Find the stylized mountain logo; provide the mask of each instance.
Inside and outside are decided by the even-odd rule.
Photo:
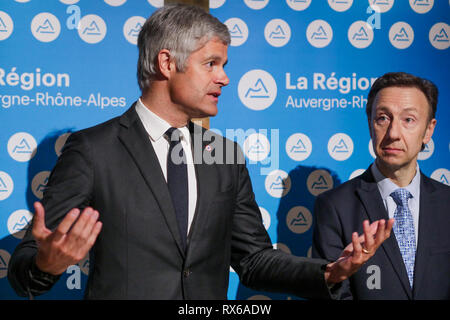
[[[32,153],[30,146],[25,138],[23,138],[18,145],[15,146],[12,152],[13,153]]]
[[[36,33],[51,34],[55,33],[55,31],[52,25],[48,19],[46,19],[43,24],[38,26],[37,30],[36,28]]]
[[[415,0],[413,4],[413,5],[422,6],[429,6],[430,4],[429,0]]]
[[[259,139],[250,147],[248,152],[251,153],[264,153],[265,151],[265,149],[263,145],[262,144]]]
[[[444,175],[446,174],[442,174],[439,180],[441,182],[447,185],[449,185],[449,182],[446,176]]]
[[[13,228],[11,229],[14,231],[19,231],[25,229],[29,222],[25,216],[22,216],[20,220],[14,224]]]
[[[433,41],[442,42],[448,42],[449,40],[448,36],[444,28],[442,28],[439,33],[436,34],[433,40]]]
[[[233,29],[229,30],[231,37],[236,38],[243,38],[243,35],[241,30],[238,25],[239,24],[235,24],[232,28]]]
[[[0,256],[0,270],[7,270],[8,268],[7,264],[1,255]]]
[[[318,179],[312,184],[311,188],[319,190],[328,189],[328,185],[325,179],[321,174]]]
[[[369,40],[368,35],[364,27],[361,27],[358,32],[357,32],[353,35],[352,40]]]
[[[245,97],[246,99],[249,95],[250,93],[250,98],[269,98],[268,90],[267,89],[264,83],[261,78],[258,78],[253,88],[249,88],[245,95]]]
[[[333,147],[332,151],[333,153],[335,152],[339,153],[344,152],[348,152],[348,148],[344,140],[342,139],[340,139],[338,143]]]
[[[94,20],[89,24],[89,26],[84,29],[82,33],[84,36],[84,34],[91,35],[101,35],[101,32],[98,26]]]
[[[303,212],[299,212],[296,218],[292,219],[290,225],[299,226],[304,226],[308,225],[307,219],[306,219],[302,213]]]
[[[7,192],[8,190],[8,188],[2,178],[0,176],[0,192]]]
[[[276,180],[270,184],[270,189],[279,190],[285,190],[286,188],[285,184],[281,176],[278,176]]]
[[[269,34],[269,38],[276,39],[285,39],[286,37],[285,33],[281,27],[282,26],[278,25],[277,26],[274,31],[273,31]]]
[[[305,153],[307,152],[307,148],[306,147],[300,138],[294,146],[293,145],[290,151],[292,153]]]
[[[128,33],[129,36],[137,37],[138,36],[140,31],[142,27],[142,25],[139,21],[135,26],[133,29],[132,27]]]
[[[312,34],[311,39],[321,40],[325,40],[329,38],[328,37],[323,27],[321,25],[317,30],[317,31]]]
[[[409,38],[407,33],[405,29],[402,27],[398,33],[396,33],[393,39],[395,41],[409,41]]]
[[[0,32],[7,32],[8,30],[5,23],[4,22],[1,18],[0,16]]]

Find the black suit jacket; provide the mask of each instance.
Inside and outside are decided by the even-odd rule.
[[[191,123],[190,128],[192,138],[198,189],[197,205],[185,252],[182,248],[175,213],[165,179],[150,141],[133,105],[126,113],[105,123],[72,134],[65,145],[64,150],[51,174],[42,202],[45,206],[47,227],[55,228],[70,208],[91,206],[99,211],[103,228],[90,254],[90,269],[85,298],[97,299],[226,299],[230,264],[239,275],[243,284],[257,289],[290,293],[303,297],[328,298],[330,293],[324,279],[324,260],[295,257],[273,249],[268,234],[264,228],[245,163],[236,164],[236,159],[245,159],[237,144]],[[30,227],[22,242],[17,247],[10,260],[8,277],[13,288],[21,295],[42,293],[49,289],[36,284],[29,274],[37,250]]]
[[[416,253],[413,290],[410,287],[406,271],[398,245],[393,231],[390,238],[385,241],[375,254],[362,268],[343,284],[342,298],[367,299],[450,299],[450,279],[448,275],[450,268],[450,187],[429,178],[421,173],[418,241]],[[376,183],[370,169],[361,175],[317,197],[314,212],[316,221],[313,239],[313,256],[328,259],[336,259],[340,252],[351,239],[351,234],[356,230],[362,234],[362,222],[367,219],[371,222],[381,219],[388,219],[388,214],[385,208]]]

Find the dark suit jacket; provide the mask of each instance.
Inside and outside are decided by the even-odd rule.
[[[244,158],[237,144],[217,135],[191,123],[190,129],[194,146],[194,157],[204,154],[203,162],[195,165],[198,189],[198,200],[194,219],[191,227],[186,251],[182,250],[176,219],[168,188],[152,145],[133,106],[121,116],[99,125],[72,134],[66,144],[64,150],[51,174],[43,200],[46,211],[46,223],[48,228],[55,228],[70,208],[91,206],[99,211],[103,228],[90,254],[90,272],[85,293],[86,298],[97,299],[226,299],[230,264],[239,275],[243,284],[258,289],[272,291],[281,291],[305,297],[328,298],[330,293],[324,279],[324,260],[310,260],[285,254],[278,250],[273,250],[268,234],[264,228],[245,163],[237,164],[229,159]],[[31,280],[29,273],[37,248],[32,236],[29,231],[13,253],[10,261],[8,277],[13,288],[21,295],[42,293],[50,288],[42,288]],[[216,164],[210,161],[216,154]],[[201,138],[208,135],[207,141]],[[209,143],[212,148],[205,148]]]
[[[394,233],[382,245],[371,259],[365,263],[359,271],[343,284],[341,298],[368,299],[450,299],[450,278],[448,274],[450,270],[450,187],[429,178],[421,173],[418,241],[415,264],[414,286],[411,290],[405,268]],[[370,169],[361,175],[317,197],[314,210],[315,220],[315,228],[313,238],[313,256],[334,260],[351,240],[351,234],[356,230],[362,234],[362,222],[367,219],[371,222],[381,219],[388,219],[388,214],[385,208],[376,183]]]

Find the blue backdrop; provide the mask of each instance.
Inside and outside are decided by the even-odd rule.
[[[440,90],[437,117],[438,122],[432,141],[420,155],[420,168],[426,174],[449,185],[450,87],[447,78],[450,69],[449,36],[450,1],[442,0],[269,0],[210,0],[210,12],[229,27],[232,38],[226,70],[231,82],[220,97],[218,115],[210,120],[211,128],[240,143],[246,155],[257,201],[261,209],[264,224],[276,248],[302,256],[310,255],[314,200],[319,193],[339,185],[368,167],[373,160],[364,107],[370,85],[378,76],[390,71],[406,71],[432,80]],[[68,134],[122,114],[140,95],[136,79],[137,35],[144,20],[163,4],[163,0],[58,0],[1,0],[0,8],[0,299],[17,299],[6,278],[8,261],[32,217],[32,203],[41,198],[48,177]],[[89,257],[67,270],[52,290],[39,299],[80,299],[83,295],[89,262]],[[237,274],[230,268],[230,283],[228,295],[230,299],[266,298],[277,299],[297,299],[291,296],[253,291],[240,285]]]

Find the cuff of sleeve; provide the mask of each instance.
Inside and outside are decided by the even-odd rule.
[[[34,257],[31,264],[29,271],[30,285],[30,291],[33,296],[41,294],[49,290],[59,279],[61,275],[53,275],[42,271],[36,266],[35,257]]]
[[[341,296],[341,294],[342,282],[329,284],[327,283],[326,282],[324,274],[326,269],[327,264],[323,264],[321,268],[323,272],[324,280],[328,289],[328,294],[329,292],[330,299],[335,300],[339,300]]]

